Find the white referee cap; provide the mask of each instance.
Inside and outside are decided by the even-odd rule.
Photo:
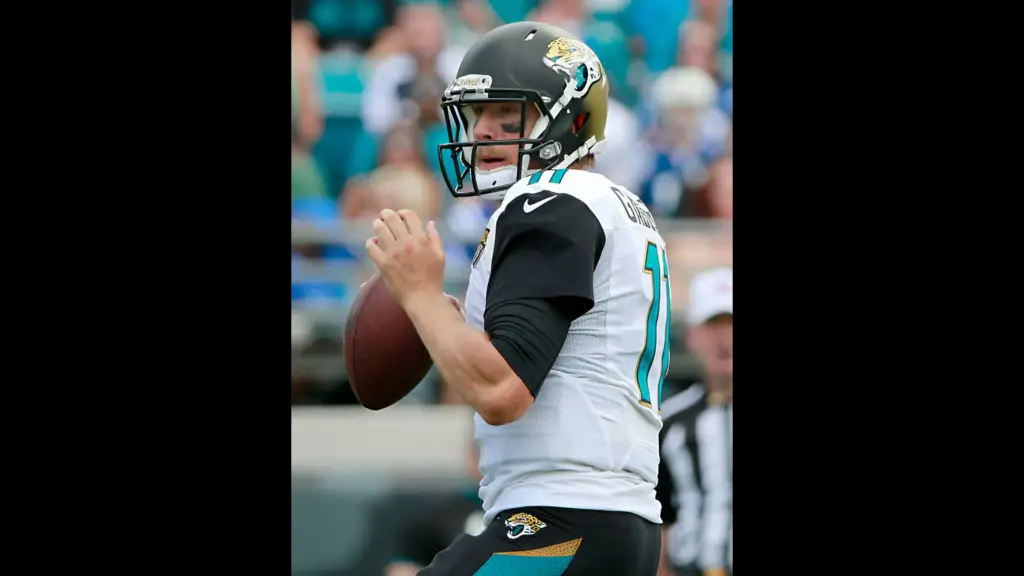
[[[687,320],[689,324],[694,325],[701,324],[718,315],[733,313],[733,272],[731,268],[717,268],[700,273],[694,276],[690,285],[689,296],[690,300],[687,312]]]

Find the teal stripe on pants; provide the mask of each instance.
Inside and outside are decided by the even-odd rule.
[[[504,555],[494,554],[473,576],[558,576],[562,574],[572,560],[573,556],[555,556],[549,557]]]

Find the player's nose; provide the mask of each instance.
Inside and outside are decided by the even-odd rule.
[[[477,120],[474,126],[473,135],[474,140],[480,141],[483,140],[494,140],[495,138],[497,126],[492,116],[485,112]]]

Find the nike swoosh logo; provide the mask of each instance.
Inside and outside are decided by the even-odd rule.
[[[523,208],[524,212],[529,213],[537,209],[546,203],[556,198],[558,195],[553,195],[531,205],[528,199],[524,202]]]

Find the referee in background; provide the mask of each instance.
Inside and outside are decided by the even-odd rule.
[[[681,576],[732,576],[732,314],[732,269],[722,268],[704,272],[694,277],[690,287],[686,340],[687,345],[699,358],[703,367],[703,381],[694,384],[668,399],[662,405],[663,426],[660,436],[661,459],[657,496],[662,505],[663,537],[661,575],[674,574]]]

